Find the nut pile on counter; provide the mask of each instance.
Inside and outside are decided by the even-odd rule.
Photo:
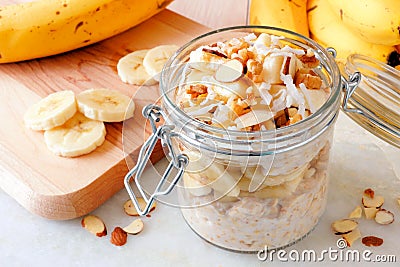
[[[197,151],[181,145],[181,152],[189,156],[189,164],[184,175],[184,202],[197,208],[182,209],[182,213],[192,229],[205,239],[225,248],[243,251],[256,251],[266,245],[270,248],[278,248],[291,244],[308,234],[315,226],[325,207],[327,192],[327,169],[332,129],[329,129],[315,140],[298,149],[276,155],[271,168],[262,162],[238,166],[209,159]],[[317,112],[330,96],[330,89],[318,73],[319,61],[311,49],[294,48],[285,43],[282,37],[262,33],[258,35],[251,33],[246,36],[199,47],[190,53],[190,58],[184,69],[180,84],[176,89],[174,101],[186,114],[208,125],[225,129],[245,132],[274,130],[290,126]]]
[[[128,235],[136,235],[140,233],[144,228],[144,222],[139,218],[134,220],[126,226],[122,228],[120,226],[116,226],[113,231],[111,235],[110,241],[113,245],[118,246],[122,246],[126,244],[128,239]],[[102,237],[107,235],[107,229],[106,225],[103,220],[99,217],[95,215],[90,214],[83,217],[81,221],[81,225],[89,232],[93,234],[98,237]],[[126,214],[130,216],[139,216],[131,200],[129,199],[124,203],[123,207]],[[146,204],[143,198],[137,198],[139,206],[143,209],[146,205]],[[150,209],[150,212],[154,211],[156,207],[155,202]]]
[[[358,206],[350,213],[346,219],[338,220],[332,223],[332,230],[334,231],[335,235],[339,235],[346,240],[348,246],[352,246],[354,242],[361,238],[361,233],[358,227],[359,222],[355,220],[362,218],[363,212],[366,219],[369,220],[375,220],[376,223],[382,225],[388,225],[394,222],[394,214],[390,211],[383,208],[383,205],[385,201],[383,196],[375,195],[375,191],[370,188],[365,189],[361,200],[362,206]],[[383,244],[383,239],[375,236],[364,236],[362,239],[362,243],[366,246],[379,246]]]

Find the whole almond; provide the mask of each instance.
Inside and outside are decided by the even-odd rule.
[[[365,245],[370,247],[371,246],[381,246],[383,243],[383,239],[379,238],[380,237],[371,236],[367,236],[362,238],[362,243]]]
[[[120,227],[115,227],[111,235],[111,243],[115,245],[116,246],[122,246],[126,244],[127,240],[127,233]]]

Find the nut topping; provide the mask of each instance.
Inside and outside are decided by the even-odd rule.
[[[244,69],[243,65],[240,61],[236,59],[232,59],[222,64],[217,70],[215,74],[215,79],[220,82],[233,82],[237,80],[241,77],[242,77]]]

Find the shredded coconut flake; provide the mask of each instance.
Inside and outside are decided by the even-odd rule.
[[[311,113],[312,113],[316,112],[316,108],[313,103],[311,97],[308,92],[308,90],[304,84],[302,83],[300,83],[299,86],[301,90],[301,91],[306,99],[310,109]]]
[[[262,82],[259,87],[259,89],[260,95],[263,100],[264,103],[268,105],[270,105],[271,102],[273,98],[269,91],[271,87],[272,86],[268,83]]]
[[[287,103],[286,107],[289,107],[294,104],[297,105],[301,105],[301,104],[305,105],[305,100],[302,94],[300,93],[299,92],[296,87],[291,76],[289,75],[282,75],[281,78],[286,86],[288,94],[289,95],[292,97],[291,102],[292,103]]]
[[[198,109],[196,109],[192,111],[186,111],[187,114],[191,116],[195,116],[204,115],[208,113],[211,109],[219,105],[219,103],[215,103],[217,104],[211,104],[207,106],[202,107]]]
[[[251,33],[243,37],[244,41],[248,43],[250,43],[256,39],[257,39],[257,36],[253,33]]]
[[[287,45],[286,45],[280,50],[283,52],[288,52],[298,55],[304,55],[305,53],[305,51],[301,49],[295,49]]]

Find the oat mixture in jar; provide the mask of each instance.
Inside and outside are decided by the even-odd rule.
[[[153,134],[144,145],[152,149],[157,139],[162,139],[171,161],[151,198],[168,194],[177,183],[178,204],[187,223],[200,237],[219,247],[241,252],[256,252],[266,247],[273,249],[285,247],[303,238],[315,227],[325,208],[328,182],[327,171],[334,124],[338,115],[341,80],[338,68],[330,54],[312,40],[285,30],[266,27],[247,26],[222,29],[200,36],[179,49],[167,63],[160,77],[160,87],[162,95],[162,107],[150,105],[142,112],[152,122]],[[141,172],[146,161],[142,161],[125,178],[126,186],[130,176]],[[158,116],[164,117],[163,126],[155,126]],[[175,167],[179,171],[173,178],[169,172]],[[160,186],[169,180],[169,187],[162,191]],[[134,195],[128,184],[130,196],[134,199]],[[142,149],[142,155],[148,154]]]

